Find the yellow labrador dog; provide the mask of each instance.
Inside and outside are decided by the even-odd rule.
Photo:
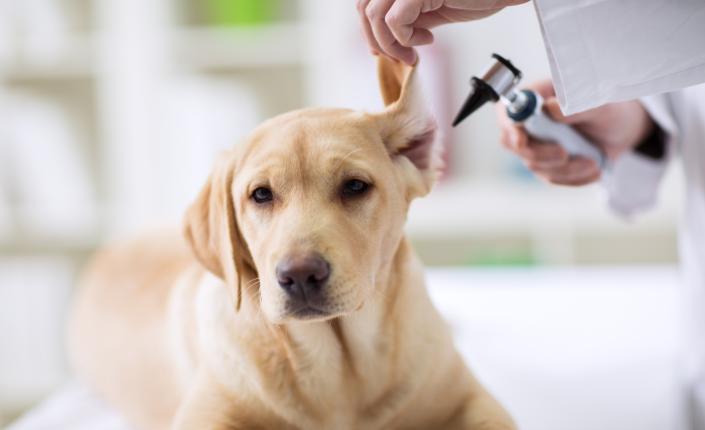
[[[439,168],[435,121],[426,112],[414,69],[388,60],[380,60],[380,83],[387,110],[373,114],[337,109],[298,110],[265,122],[242,144],[223,155],[185,218],[186,245],[177,237],[153,237],[103,251],[88,270],[73,313],[70,350],[76,370],[137,427],[143,429],[297,429],[302,430],[433,429],[514,430],[513,420],[469,372],[452,343],[451,334],[427,295],[422,267],[403,235],[403,226],[411,200],[429,192]]]

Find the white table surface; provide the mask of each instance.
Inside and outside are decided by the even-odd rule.
[[[678,378],[679,322],[677,316],[678,280],[675,268],[627,268],[555,269],[434,269],[428,275],[432,297],[453,328],[458,346],[468,363],[479,377],[511,411],[523,430],[681,430],[682,386]],[[129,429],[117,415],[78,384],[73,383],[56,393],[7,430],[125,430]]]

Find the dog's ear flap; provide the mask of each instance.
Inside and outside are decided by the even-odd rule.
[[[398,101],[401,96],[403,85],[416,66],[408,66],[403,63],[393,60],[385,56],[378,56],[377,62],[378,70],[378,77],[382,98],[385,106],[388,106]]]
[[[242,285],[248,277],[253,277],[254,267],[247,247],[241,236],[236,219],[231,188],[234,176],[235,155],[231,152],[225,154],[216,164],[214,171],[194,202],[187,210],[184,221],[184,234],[199,262],[213,274],[224,280],[234,294],[235,309],[240,310],[242,298]]]
[[[409,174],[411,197],[424,195],[429,192],[443,166],[440,154],[439,132],[436,121],[425,102],[416,66],[409,66],[381,55],[378,58],[378,72],[381,94],[386,107],[385,111],[377,115],[383,140],[388,151],[393,158],[403,164]]]

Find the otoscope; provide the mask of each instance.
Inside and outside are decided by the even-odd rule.
[[[572,156],[580,156],[593,159],[601,168],[605,167],[606,158],[600,149],[592,144],[570,126],[556,122],[546,115],[542,110],[543,98],[535,92],[527,89],[521,90],[516,89],[522,77],[522,73],[508,60],[497,54],[492,54],[493,61],[482,75],[471,77],[471,92],[452,124],[454,127],[483,105],[489,101],[496,102],[500,99],[506,107],[507,114],[511,120],[518,124],[522,124],[529,134],[539,139],[556,142],[560,145]]]

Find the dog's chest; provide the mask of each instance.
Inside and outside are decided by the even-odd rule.
[[[286,344],[276,339],[259,336],[248,338],[246,347],[241,346],[236,349],[221,349],[216,356],[227,359],[210,365],[219,367],[217,372],[237,397],[252,400],[266,410],[300,429],[368,429],[385,428],[383,424],[396,414],[412,391],[406,384],[409,379],[403,370],[394,368],[390,345],[371,345],[355,344],[353,340],[344,348],[333,331],[318,328],[302,342],[296,341],[297,335],[294,330],[287,334],[290,343]]]
[[[206,347],[202,357],[208,357],[209,367],[213,367],[221,382],[240,398],[295,428],[304,429],[375,429],[390,428],[389,424],[407,408],[434,365],[428,356],[409,343],[408,330],[415,331],[412,324],[391,323],[382,315],[384,310],[370,306],[350,317],[335,323],[295,323],[275,328],[249,321],[244,323],[230,313],[227,301],[215,294],[213,298],[222,306],[209,306],[208,318],[200,320],[201,345]],[[424,341],[423,350],[443,349]]]
[[[403,353],[398,333],[395,326],[382,323],[382,319],[378,319],[376,310],[372,308],[353,317],[328,324],[306,325],[295,325],[288,327],[288,335],[293,349],[292,367],[280,366],[284,370],[283,379],[292,381],[292,385],[286,387],[278,394],[283,398],[291,397],[292,392],[299,395],[301,403],[310,407],[309,417],[317,417],[306,428],[366,429],[385,428],[385,424],[407,404],[415,389],[411,375],[418,363],[413,363],[413,358]],[[301,422],[299,418],[292,422]]]

